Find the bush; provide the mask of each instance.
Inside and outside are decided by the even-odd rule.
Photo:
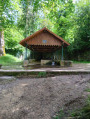
[[[46,72],[39,72],[38,75],[38,77],[46,77]]]

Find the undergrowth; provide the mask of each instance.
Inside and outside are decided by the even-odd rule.
[[[1,56],[0,59],[0,64],[4,65],[2,66],[11,65],[17,65],[21,63],[21,60],[9,54],[6,54],[6,56]]]
[[[79,110],[79,109],[76,111],[75,111],[72,113],[71,114],[69,113],[71,119],[73,118],[74,119],[90,119],[90,97],[89,95],[86,101],[86,106],[83,107],[83,108]],[[65,110],[61,110],[52,118],[55,119],[64,119],[65,116],[64,111]],[[86,89],[87,92],[90,92],[90,89]],[[65,117],[65,119],[66,119],[66,118]],[[68,119],[68,118],[67,117],[67,119]]]
[[[87,102],[88,104],[80,110],[75,112],[70,116],[75,117],[75,119],[86,119],[90,119],[90,98],[89,96]],[[79,118],[77,118],[77,117],[78,117]]]
[[[39,79],[41,77],[46,77],[46,72],[39,72],[38,75]]]

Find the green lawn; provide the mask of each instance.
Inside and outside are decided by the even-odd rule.
[[[17,65],[22,63],[23,62],[19,59],[9,54],[6,54],[6,56],[1,56],[0,59],[0,64],[4,65],[2,66],[13,65]]]
[[[73,63],[90,63],[90,61],[73,61]]]

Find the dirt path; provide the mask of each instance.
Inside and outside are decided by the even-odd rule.
[[[85,99],[86,99],[88,94],[85,90],[85,89],[90,88],[90,74],[86,74],[88,75],[73,75],[59,76],[48,78],[37,78],[32,79],[26,78],[19,79],[9,82],[5,83],[6,81],[5,79],[4,83],[0,83],[0,119],[52,119],[52,118],[56,113],[58,111],[63,108],[67,110],[69,109],[70,110],[74,109],[79,108],[85,104]]]

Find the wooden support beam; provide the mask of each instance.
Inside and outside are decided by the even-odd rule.
[[[43,52],[52,52],[57,50],[60,49],[60,46],[47,46],[35,45],[31,45],[30,47],[29,45],[29,49],[34,51]]]

